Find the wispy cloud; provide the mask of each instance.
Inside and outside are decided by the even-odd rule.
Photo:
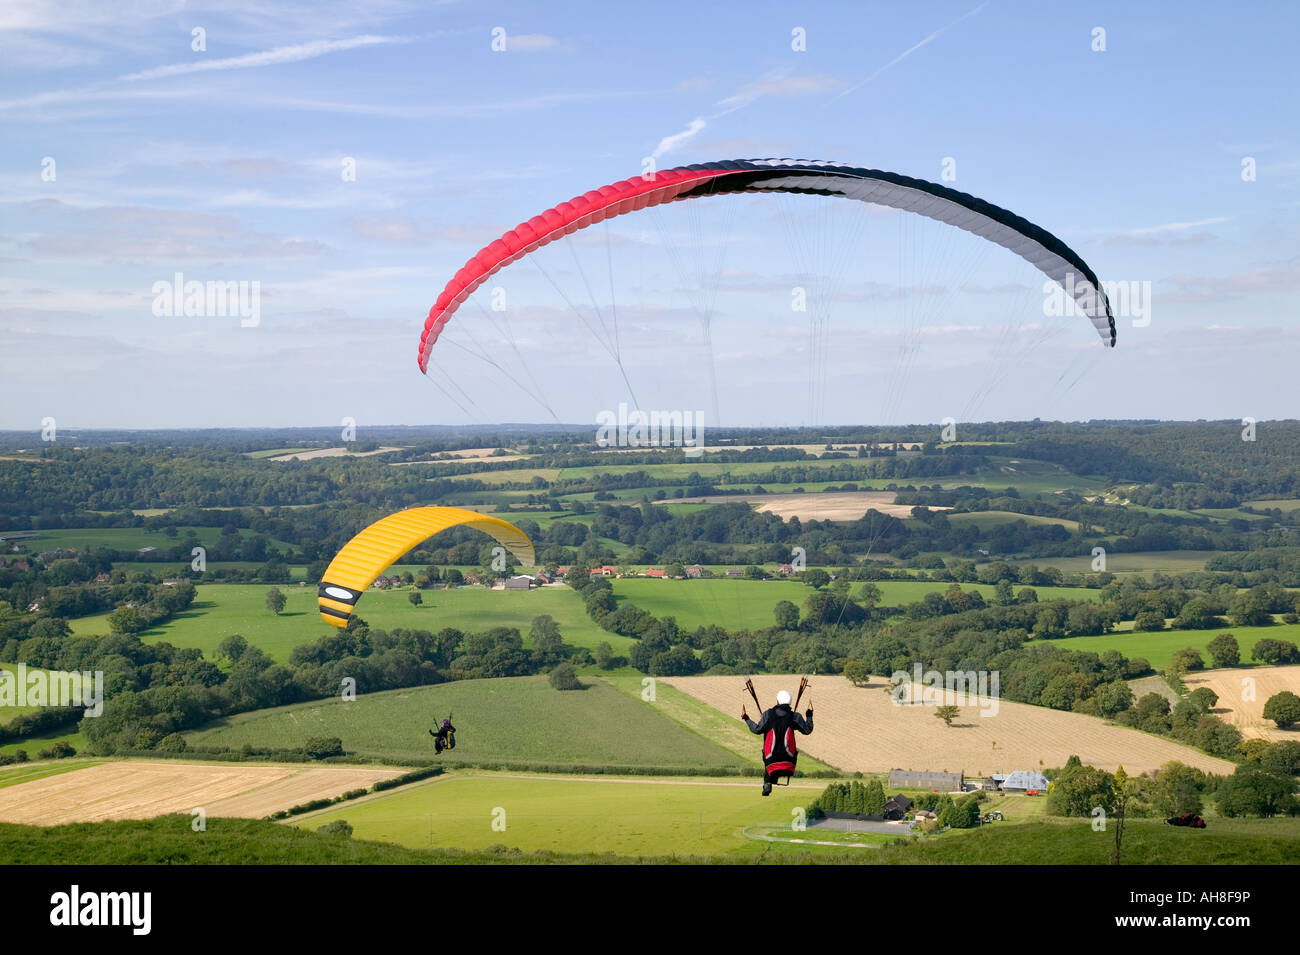
[[[1165,284],[1169,288],[1160,290],[1160,301],[1187,303],[1224,301],[1251,294],[1292,293],[1300,290],[1300,258],[1246,272],[1220,276],[1198,275],[1183,275],[1171,277]]]
[[[561,43],[558,38],[543,34],[520,34],[507,36],[507,52],[529,52],[565,49],[567,45]]]
[[[1107,245],[1142,245],[1146,246],[1199,244],[1211,241],[1216,238],[1212,233],[1201,231],[1206,227],[1230,221],[1230,217],[1213,217],[1192,221],[1179,221],[1132,229],[1104,238],[1103,243]]]
[[[1127,234],[1136,236],[1153,235],[1184,231],[1209,225],[1230,221],[1229,217],[1213,217],[1199,220],[1184,222],[1173,222],[1130,230]]]
[[[712,122],[766,97],[807,95],[822,92],[839,85],[839,81],[828,75],[796,74],[789,70],[781,70],[771,72],[748,83],[731,95],[717,102],[718,110],[708,115],[695,117],[681,130],[662,138],[651,156],[656,159],[679,148],[693,139]]]
[[[693,138],[707,126],[707,121],[702,117],[697,117],[688,123],[684,129],[678,132],[662,138],[652,154],[656,159],[667,153],[676,149]]]
[[[878,69],[864,79],[841,92],[833,99],[838,99],[848,95],[868,84],[912,54],[927,45],[953,27],[983,10],[989,4],[988,0],[930,34]]]
[[[0,102],[0,110],[46,106],[86,99],[102,98],[123,92],[121,88],[138,83],[200,73],[256,69],[309,60],[341,52],[376,46],[411,43],[423,38],[394,36],[363,35],[341,40],[321,40],[219,59],[197,59],[193,61],[170,64],[119,76],[114,79],[65,90],[55,90]]]
[[[246,54],[241,56],[209,60],[205,59],[166,65],[118,77],[119,82],[135,82],[203,72],[252,69],[303,61],[339,52],[374,46],[410,43],[415,38],[405,37],[365,35],[342,40],[322,40]]]

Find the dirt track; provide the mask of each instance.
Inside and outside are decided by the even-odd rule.
[[[1121,763],[1129,774],[1153,770],[1171,759],[1219,774],[1231,774],[1235,765],[1165,739],[1103,722],[1095,717],[999,700],[996,715],[981,717],[979,705],[964,706],[951,728],[935,717],[935,706],[893,704],[883,677],[874,677],[869,687],[856,688],[840,675],[812,678],[815,713],[813,735],[796,737],[804,752],[843,771],[882,772],[895,769],[960,772],[973,777],[1017,770],[1035,770],[1063,766],[1070,755],[1078,755],[1085,762],[1111,771]],[[742,704],[754,705],[743,690],[743,677],[659,678],[729,715],[739,716]],[[753,678],[761,702],[771,706],[779,689],[797,690],[799,676],[762,676]]]
[[[208,764],[177,762],[113,761],[0,789],[0,822],[45,825],[118,819],[142,819],[170,813],[188,813],[200,807],[210,816],[257,818],[315,799],[333,797],[351,789],[366,788],[383,779],[400,775],[404,770],[382,768]]]

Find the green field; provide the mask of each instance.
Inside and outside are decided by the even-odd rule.
[[[457,475],[462,478],[470,478],[488,485],[497,485],[515,483],[530,483],[534,477],[539,477],[548,482],[554,482],[560,476],[561,468],[512,468],[503,466],[500,470],[489,470],[475,471],[470,475]]]
[[[344,819],[354,827],[354,838],[390,842],[414,848],[444,847],[482,850],[499,843],[527,851],[610,852],[620,855],[699,855],[753,854],[761,849],[742,835],[741,828],[754,822],[792,817],[793,810],[811,803],[823,786],[797,782],[788,787],[778,787],[770,797],[761,797],[759,781],[676,779],[596,779],[458,772],[377,797],[331,809],[294,822],[312,830],[334,819]],[[505,831],[492,829],[495,810],[504,810]]]
[[[644,578],[619,578],[612,582],[616,599],[628,600],[658,617],[674,616],[679,626],[689,630],[709,624],[718,624],[730,630],[766,628],[774,625],[773,607],[785,599],[801,607],[814,590],[801,582],[793,580],[758,581],[724,578],[705,578],[693,580],[675,580]],[[945,593],[952,583],[939,581],[876,581],[875,585],[881,590],[881,606],[897,607],[922,600],[929,593]],[[1040,601],[1060,599],[1098,600],[1099,590],[1048,586],[1034,588]],[[996,588],[992,585],[964,583],[960,585],[966,592],[979,591],[987,601],[994,597]],[[849,593],[856,594],[863,584],[854,582]]]
[[[59,741],[67,742],[80,752],[84,750],[86,742],[83,736],[77,731],[75,725],[61,729],[51,730],[15,741],[0,743],[0,754],[8,755],[20,750],[26,751],[29,758],[34,760],[38,758],[38,753]],[[0,725],[8,723],[18,717],[41,709],[36,706],[0,706]],[[0,669],[17,675],[17,664],[0,663]],[[38,668],[29,667],[28,672],[39,672]],[[3,776],[0,776],[0,785],[3,785]]]
[[[621,578],[611,582],[617,600],[628,600],[657,617],[674,616],[681,627],[690,630],[714,623],[730,630],[765,628],[774,625],[773,608],[780,600],[788,600],[800,606],[813,591],[801,582],[786,580],[754,581],[728,579],[673,580],[645,578]]]
[[[1244,502],[1246,505],[1260,509],[1278,509],[1284,511],[1288,511],[1300,509],[1300,499],[1269,499],[1265,500],[1256,500]]]
[[[1251,521],[1270,520],[1267,516],[1248,513],[1235,508],[1198,508],[1191,512],[1198,516],[1208,517],[1215,520],[1226,521],[1236,519]]]
[[[1006,511],[991,510],[988,511],[965,512],[945,515],[951,524],[959,525],[973,525],[983,530],[999,525],[1015,523],[1021,521],[1033,526],[1054,524],[1065,527],[1071,531],[1078,531],[1078,521],[1064,519],[1022,514]]]
[[[84,736],[73,728],[72,733],[65,730],[54,730],[39,734],[28,736],[20,740],[0,744],[0,754],[12,754],[19,750],[25,750],[30,760],[38,760],[39,752],[59,741],[67,742],[79,753],[85,752],[88,744]]]
[[[558,622],[565,642],[594,649],[601,641],[609,642],[617,654],[626,652],[632,640],[600,630],[588,617],[580,597],[567,587],[551,587],[522,591],[488,590],[479,586],[457,590],[422,590],[423,606],[412,607],[408,589],[368,591],[357,604],[358,614],[374,628],[391,629],[401,627],[436,631],[449,627],[480,633],[497,626],[519,627],[526,644],[532,619],[548,613]],[[334,630],[319,617],[315,587],[280,585],[287,599],[285,610],[277,617],[264,607],[269,585],[200,584],[195,602],[183,614],[142,634],[146,642],[165,641],[179,647],[198,647],[208,659],[215,659],[217,646],[229,635],[239,633],[278,662],[286,662],[293,647],[312,642]],[[71,620],[73,633],[86,636],[108,634],[107,614]]]
[[[0,726],[20,716],[37,711],[43,707],[31,705],[18,706],[16,702],[12,705],[0,705]],[[10,680],[15,681],[13,692],[17,693],[17,664],[0,662],[0,671],[5,671],[11,674]],[[38,668],[28,666],[25,671],[29,674],[43,672]]]
[[[585,677],[586,690],[561,692],[552,688],[545,676],[466,681],[361,695],[354,701],[321,701],[239,715],[187,736],[192,743],[224,746],[299,747],[311,736],[339,737],[348,753],[375,759],[432,760],[434,748],[426,730],[450,712],[457,729],[458,748],[441,756],[443,764],[519,763],[697,769],[741,767],[750,762],[717,746],[597,678]]]
[[[152,531],[141,528],[81,528],[41,530],[38,537],[19,541],[31,553],[66,548],[80,551],[90,548],[105,548],[127,551],[135,551],[147,547],[163,549],[179,546],[192,531],[203,546],[213,548],[220,542],[221,528],[209,527],[177,526],[177,536],[171,537],[160,531]],[[271,541],[281,551],[293,550],[293,545],[280,541]],[[255,536],[251,530],[241,528],[238,532],[241,537]]]
[[[1250,652],[1258,640],[1267,637],[1300,644],[1300,624],[1289,625],[1280,624],[1269,627],[1238,627],[1228,626],[1207,630],[1186,630],[1151,632],[1124,631],[1098,636],[1073,637],[1050,641],[1052,645],[1074,650],[1102,653],[1112,649],[1118,650],[1129,658],[1144,657],[1157,669],[1167,668],[1174,652],[1185,647],[1193,647],[1201,651],[1208,666],[1211,662],[1205,647],[1219,633],[1232,633],[1236,638],[1240,647],[1242,663],[1251,664]]]
[[[1143,551],[1126,553],[1114,552],[1107,554],[1106,570],[1115,575],[1136,574],[1150,575],[1157,572],[1170,574],[1204,570],[1205,561],[1219,553],[1211,550],[1195,551]],[[1033,564],[1056,567],[1065,572],[1078,573],[1091,573],[1092,556],[1083,555],[1075,557],[1060,557],[1008,560],[1013,565]]]
[[[97,765],[101,760],[76,758],[69,758],[63,760],[18,764],[11,766],[0,768],[0,788],[19,784]]]
[[[111,569],[124,571],[128,577],[137,573],[149,573],[160,579],[186,576],[190,569],[190,561],[114,561]],[[247,561],[215,561],[211,560],[206,563],[206,570],[210,572],[221,570],[238,570],[259,572],[266,562]],[[306,578],[306,566],[297,564],[286,566],[293,583]]]
[[[1031,808],[1025,797],[1004,797],[986,804],[1008,814],[1007,822],[915,840],[909,845],[846,851],[835,847],[768,843],[745,838],[745,828],[811,840],[838,841],[829,832],[780,830],[780,822],[811,802],[821,787],[776,789],[771,797],[760,797],[754,785],[720,780],[568,779],[520,774],[458,773],[296,819],[295,826],[311,830],[339,818],[354,826],[354,838],[390,842],[413,848],[456,848],[478,850],[503,845],[529,852],[610,853],[626,856],[704,855],[737,862],[772,853],[775,860],[831,861],[900,864],[1107,864],[1114,834],[1092,831],[1090,820],[1050,818],[1042,814],[1042,799]],[[1225,819],[1207,810],[1208,831],[1178,830],[1157,819],[1129,819],[1125,842],[1125,862],[1146,864],[1294,864],[1300,860],[1300,819]],[[493,813],[504,809],[505,830],[492,830]],[[850,841],[885,842],[853,835]]]

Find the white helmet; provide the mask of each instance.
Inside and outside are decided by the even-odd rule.
[[[791,694],[787,691],[783,690],[777,693],[777,701],[779,705],[790,705],[792,700]]]

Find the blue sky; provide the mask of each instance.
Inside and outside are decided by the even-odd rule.
[[[1294,418],[1300,329],[1300,145],[1297,141],[1297,5],[1066,5],[989,3],[676,4],[386,3],[9,3],[0,14],[0,327],[6,395],[0,428],[35,430],[45,416],[71,428],[331,425],[546,421],[587,422],[623,400],[646,408],[699,409],[721,424],[880,423],[1013,418]],[[938,181],[951,158],[957,187],[1012,210],[1062,237],[1106,280],[1151,284],[1150,323],[1120,318],[1118,348],[1103,351],[1084,318],[1043,319],[1040,276],[1011,254],[937,224],[840,201],[765,196],[682,204],[591,229],[499,274],[505,312],[465,305],[437,349],[430,380],[414,361],[424,315],[442,287],[471,254],[515,224],[582,191],[641,173],[646,156],[661,167],[766,155],[835,160]],[[153,285],[180,273],[188,280],[259,282],[260,321],[252,328],[229,316],[155,316]],[[823,287],[824,363],[810,363],[809,316],[791,314],[792,286]],[[599,329],[615,321],[627,386]],[[708,346],[700,317],[712,288]]]

